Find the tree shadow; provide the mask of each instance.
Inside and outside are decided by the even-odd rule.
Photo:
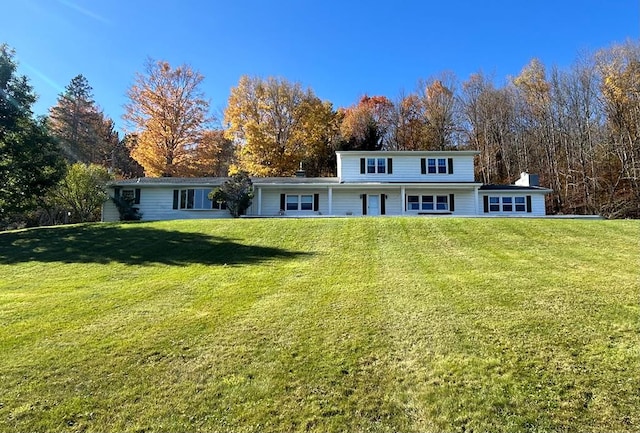
[[[0,233],[0,264],[13,264],[27,262],[92,263],[106,264],[116,262],[131,265],[148,265],[161,264],[179,266],[193,264],[216,265],[235,265],[256,263],[274,259],[281,260],[291,259],[310,254],[277,248],[243,244],[228,238],[199,233],[163,230],[146,226],[128,225],[94,225],[57,227],[34,229],[16,232]]]

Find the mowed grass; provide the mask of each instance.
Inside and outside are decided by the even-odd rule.
[[[255,219],[85,225],[0,233],[0,431],[236,431],[498,431],[640,431],[640,223],[633,221],[419,218],[353,218],[349,219]]]

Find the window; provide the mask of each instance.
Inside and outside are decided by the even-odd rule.
[[[511,197],[502,197],[502,210],[505,212],[512,212],[513,210],[513,198]]]
[[[303,195],[286,195],[286,210],[289,211],[314,211],[314,195],[310,194],[305,194]]]
[[[360,158],[360,174],[392,174],[392,158]]]
[[[445,195],[440,195],[436,196],[430,195],[407,195],[407,210],[414,210],[431,211],[435,210],[440,211],[449,211],[449,196]]]
[[[434,208],[434,203],[433,196],[422,196],[422,210],[433,210]]]
[[[438,161],[438,173],[441,174],[446,174],[447,172],[447,163],[445,158],[439,158]]]
[[[497,196],[490,196],[489,199],[489,212],[526,212],[526,200],[525,196],[503,196],[501,197]]]
[[[421,174],[453,174],[453,158],[430,158],[424,159],[424,157],[421,161]]]
[[[209,189],[182,189],[180,190],[174,190],[174,209],[212,210],[223,210],[227,208],[225,202],[217,202],[211,201],[208,197],[209,193],[213,190]]]
[[[311,195],[301,195],[300,198],[300,209],[303,210],[313,210],[313,196]]]
[[[299,196],[297,195],[287,195],[286,206],[286,210],[298,210]]]
[[[434,174],[437,172],[436,169],[436,159],[434,158],[429,158],[428,161],[428,173],[430,174]]]
[[[418,210],[420,209],[420,205],[419,196],[412,195],[408,195],[410,196],[407,196],[407,210]]]
[[[492,212],[499,212],[500,210],[500,198],[498,197],[489,197],[489,211]]]
[[[134,202],[135,194],[134,195],[134,190],[130,189],[124,189],[126,190],[122,190],[121,197],[124,200],[131,204]]]
[[[437,200],[436,207],[437,210],[448,210],[448,197],[446,196],[437,196]]]
[[[367,173],[376,173],[376,159],[374,158],[368,158],[367,161]]]
[[[387,173],[387,158],[367,158],[367,174],[376,174],[374,173],[382,174]]]

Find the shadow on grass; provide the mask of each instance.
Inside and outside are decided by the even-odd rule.
[[[242,244],[228,238],[198,233],[162,230],[146,226],[126,225],[97,225],[90,225],[46,228],[7,233],[0,233],[0,264],[14,264],[32,261],[43,262],[84,263],[104,263],[117,262],[132,265],[143,265],[162,264],[179,266],[193,264],[216,265],[231,265],[248,264],[277,259],[292,259],[309,253],[290,251],[283,249]]]

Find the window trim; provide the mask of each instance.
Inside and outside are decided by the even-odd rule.
[[[453,212],[451,204],[452,202],[452,194],[425,194],[421,193],[419,194],[407,194],[405,201],[405,211],[410,212],[415,212],[419,213],[423,212],[434,213],[444,213]],[[410,203],[418,207],[412,209]]]
[[[281,196],[281,203],[284,203],[284,209],[281,209],[281,211],[288,212],[317,212],[319,205],[319,193],[298,193],[294,194],[284,193]],[[294,203],[289,199],[295,197],[296,197],[295,202],[296,206],[294,210],[294,208],[289,208],[289,205]],[[311,208],[303,209],[304,206],[309,207]]]
[[[526,195],[485,195],[485,213],[492,213],[517,214],[524,213],[531,213],[530,196]]]
[[[392,158],[384,157],[364,157],[360,159],[360,174],[367,175],[388,175],[392,174]]]
[[[420,162],[421,166],[420,171],[422,175],[450,175],[454,173],[453,166],[453,158],[430,157],[432,158],[421,158]]]

